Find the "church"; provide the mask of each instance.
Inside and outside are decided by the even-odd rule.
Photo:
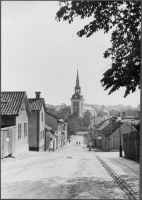
[[[85,112],[89,111],[92,115],[97,114],[95,108],[89,105],[87,105],[84,103],[84,99],[82,94],[81,93],[81,89],[79,79],[78,69],[77,71],[76,83],[74,93],[72,96],[71,101],[71,113],[76,113],[79,117],[83,117],[85,113]]]

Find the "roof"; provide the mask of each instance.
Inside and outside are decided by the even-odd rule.
[[[44,109],[45,109],[45,103],[44,98],[37,99],[35,98],[31,98],[27,100],[29,100],[30,109],[33,111],[34,110],[41,110],[43,105]]]
[[[101,133],[108,137],[114,133],[119,127],[120,124],[120,128],[125,122],[117,122],[119,121],[115,122],[112,124],[111,123],[109,124],[105,127],[103,128],[105,129],[102,129]]]
[[[53,112],[47,111],[47,110],[46,108],[46,113],[55,118],[55,120],[56,118],[58,122],[64,122],[64,120],[60,118],[55,114],[51,113]]]
[[[103,121],[95,127],[97,128],[97,129],[101,127],[105,122],[109,120],[110,119],[107,119]]]
[[[10,116],[14,115],[14,116],[18,115],[19,111],[23,101],[24,97],[26,97],[26,92],[1,92],[1,115],[12,115]]]
[[[53,129],[49,126],[45,124],[45,128],[48,130],[52,130]]]
[[[77,70],[77,74],[76,83],[76,87],[79,88],[80,88],[79,80],[78,69]]]
[[[95,111],[97,110],[93,107],[88,105],[84,105],[84,109],[90,111],[88,110]]]

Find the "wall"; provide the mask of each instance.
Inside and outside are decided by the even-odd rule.
[[[42,108],[39,114],[39,131],[40,129],[39,136],[39,151],[44,151],[45,147],[45,115],[44,108],[42,105]],[[42,117],[43,115],[43,119]]]
[[[102,137],[102,141],[101,146],[102,144],[101,149],[105,151],[109,150],[108,145],[108,139],[105,135],[101,134],[103,135],[100,137]]]
[[[123,133],[124,149],[124,156],[128,158],[129,159],[136,160],[140,160],[140,132],[136,131],[132,132],[124,134]]]
[[[50,131],[45,128],[45,146],[44,150],[47,151],[49,150],[50,146]]]
[[[84,109],[84,101],[82,100],[80,100],[79,107],[79,116],[82,117],[83,117]]]
[[[29,152],[29,141],[28,137],[29,133],[28,125],[28,118],[26,110],[24,110],[20,109],[19,114],[20,115],[16,117],[16,156],[19,155],[24,154]],[[21,124],[21,137],[18,141],[18,124]],[[27,136],[24,136],[24,123],[26,123],[27,125]]]
[[[58,127],[57,119],[56,119],[48,114],[49,113],[45,113],[45,123],[53,129],[57,131]]]
[[[77,100],[72,100],[73,104],[73,113],[75,113],[76,112],[79,116],[80,114],[80,100],[76,99]],[[75,105],[74,106],[74,104],[75,104]]]
[[[113,145],[112,148],[115,149],[119,149],[120,140],[119,129],[113,136],[112,140],[113,142],[112,141]],[[127,123],[122,127],[120,128],[121,132],[121,137],[122,149],[123,147],[123,136],[122,135],[126,133],[131,132],[131,125],[130,127]],[[132,130],[136,130],[133,128],[132,126]]]
[[[54,150],[56,149],[56,137],[54,140],[50,139],[50,148]],[[54,146],[53,144],[54,142]]]
[[[2,128],[1,131],[1,158],[3,158],[9,155],[16,155],[16,146],[15,142],[16,136],[16,126],[10,126],[12,127]]]
[[[30,116],[29,117],[29,147],[38,147],[37,141],[38,143],[37,138],[37,130],[38,132],[37,127],[37,111],[32,111],[32,115]]]
[[[67,141],[67,125],[65,123],[65,144]]]

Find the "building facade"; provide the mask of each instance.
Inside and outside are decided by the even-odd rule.
[[[30,110],[26,92],[1,92],[1,145],[3,154],[2,157],[8,156],[9,155],[16,156],[28,153],[29,151],[29,141],[28,122],[28,118],[31,114],[31,110]]]
[[[44,151],[45,149],[45,103],[44,98],[40,98],[40,92],[36,92],[36,98],[29,99],[30,108],[32,112],[32,114],[33,115],[29,116],[29,149],[31,150]]]

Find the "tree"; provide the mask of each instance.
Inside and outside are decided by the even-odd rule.
[[[118,111],[114,109],[112,109],[109,111],[109,115],[114,117],[115,116],[117,115]]]
[[[86,111],[85,114],[82,119],[83,125],[83,127],[89,127],[90,123],[90,119],[92,115],[91,114],[87,109],[87,113]]]
[[[57,113],[58,117],[61,118],[66,121],[66,120],[68,116],[71,112],[71,106],[65,106],[64,108],[60,109]]]
[[[80,37],[84,36],[89,37],[94,33],[99,30],[104,30],[104,33],[108,33],[109,30],[113,28],[113,30],[111,38],[112,46],[104,52],[104,58],[111,57],[112,63],[110,69],[106,70],[101,81],[104,90],[109,90],[109,95],[121,87],[125,87],[125,92],[124,97],[131,93],[135,92],[138,87],[140,90],[140,54],[141,32],[141,1],[114,1],[116,2],[108,1],[75,1],[67,2],[69,1],[64,1],[60,4],[60,8],[56,15],[56,19],[59,21],[62,19],[69,22],[69,23],[73,22],[74,17],[80,16],[82,20],[83,18],[93,16],[95,19],[88,24],[81,30],[76,34]]]
[[[74,113],[69,115],[68,116],[68,117],[66,121],[68,124],[67,128],[68,136],[73,135],[75,134],[80,127],[79,123],[78,122],[78,115],[77,117]]]

